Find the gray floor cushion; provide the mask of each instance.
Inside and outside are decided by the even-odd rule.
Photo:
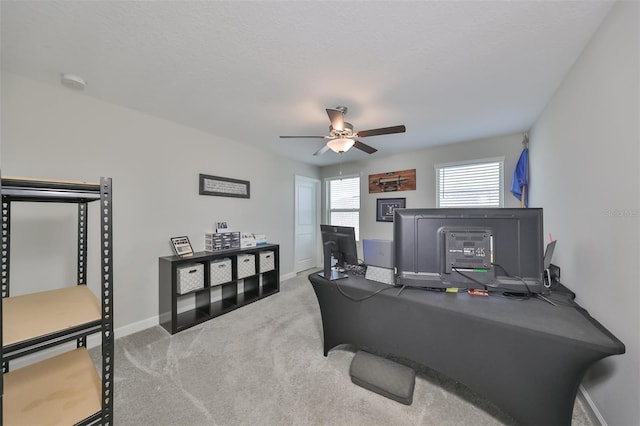
[[[350,374],[352,382],[364,388],[406,405],[411,405],[413,398],[413,394],[415,383],[415,371],[408,367],[387,359],[362,351],[358,351],[352,361],[350,368]]]

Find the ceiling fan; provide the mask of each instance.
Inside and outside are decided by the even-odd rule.
[[[280,138],[319,138],[328,139],[327,144],[314,153],[313,156],[322,154],[330,149],[337,153],[343,153],[347,151],[352,147],[359,149],[369,154],[375,153],[378,150],[355,139],[366,137],[398,133],[402,133],[406,131],[405,125],[403,125],[353,132],[353,125],[343,120],[348,108],[341,105],[332,109],[328,107],[326,110],[330,120],[329,135],[323,136],[280,136]]]

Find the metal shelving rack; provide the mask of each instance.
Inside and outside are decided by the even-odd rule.
[[[0,305],[0,362],[4,371],[0,380],[0,425],[42,423],[43,417],[48,423],[88,425],[100,424],[109,425],[113,423],[113,353],[114,349],[113,316],[112,178],[101,178],[99,183],[93,183],[24,178],[2,177],[0,184],[2,199],[2,216],[0,274],[2,301]],[[10,297],[10,273],[11,203],[24,201],[31,202],[76,203],[78,207],[77,285],[14,297]],[[87,230],[87,208],[89,202],[98,202],[100,206],[101,252],[101,301],[86,286]],[[9,361],[36,352],[75,340],[78,348],[10,372]],[[99,377],[86,348],[86,336],[101,332],[102,346],[102,373]],[[46,398],[56,392],[57,398]]]

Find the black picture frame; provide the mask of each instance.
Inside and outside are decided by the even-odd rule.
[[[376,222],[393,222],[394,210],[397,208],[406,208],[406,198],[379,198],[375,201],[377,202],[376,213]]]
[[[250,182],[243,180],[222,177],[203,174],[199,174],[199,194],[203,195],[220,196],[242,198],[250,198]]]
[[[182,236],[178,237],[172,237],[170,238],[175,254],[181,257],[188,257],[193,255],[193,250],[189,240],[187,236]]]

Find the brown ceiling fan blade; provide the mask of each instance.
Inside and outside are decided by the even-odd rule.
[[[353,147],[361,150],[369,154],[373,154],[374,153],[378,150],[368,145],[356,140],[354,143]]]
[[[403,125],[398,125],[400,126],[395,126],[375,129],[360,131],[356,133],[356,137],[364,137],[382,135],[398,133],[402,133],[406,131],[406,127]]]
[[[326,138],[326,136],[280,136],[280,138]]]
[[[324,153],[330,149],[328,145],[325,145],[313,154],[315,156],[320,155]]]
[[[344,112],[338,109],[333,109],[327,108],[326,111],[329,117],[331,124],[332,128],[337,131],[345,131],[344,118]]]

